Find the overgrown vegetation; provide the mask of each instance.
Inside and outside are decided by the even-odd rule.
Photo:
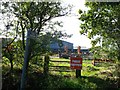
[[[46,78],[43,73],[43,67],[36,65],[31,63],[31,64],[28,70],[29,71],[27,77],[28,75],[26,86],[27,86],[26,89],[41,89],[45,90],[54,89],[71,88],[79,88],[83,90],[85,90],[91,88],[95,89],[98,88],[107,88],[105,89],[114,88],[118,88],[119,84],[117,81],[117,78],[115,78],[115,63],[102,63],[96,66],[93,66],[91,60],[83,60],[82,75],[82,77],[80,78],[76,78],[75,75],[75,71],[71,72],[65,72],[49,71],[49,76]],[[18,89],[20,84],[20,80],[21,74],[22,71],[20,65],[19,67],[15,66],[13,72],[7,76],[4,76],[5,74],[9,69],[8,65],[4,64],[3,65],[3,89]],[[64,65],[64,63],[60,63],[52,62],[51,63],[49,67],[54,64],[55,65]],[[54,58],[50,60],[64,60],[69,61],[69,59],[58,59]],[[65,65],[67,65],[67,66],[71,66],[70,65],[69,63]]]

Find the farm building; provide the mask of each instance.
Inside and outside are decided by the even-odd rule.
[[[73,48],[73,43],[67,42],[68,41],[63,41],[61,40],[62,45],[60,48],[60,43],[56,42],[55,42],[51,44],[50,43],[50,48],[53,53],[60,53],[61,51],[61,55],[63,55],[67,56],[63,53],[65,53],[65,48],[66,46],[68,50],[68,54],[67,55],[69,56],[74,53],[75,54],[77,54],[77,49]],[[87,49],[81,48],[82,56],[84,59],[89,59],[87,58],[91,59],[92,53],[90,53],[89,49]]]
[[[61,40],[61,42],[60,43],[56,42],[55,42],[51,44],[50,43],[50,48],[52,52],[56,52],[60,51],[64,52],[64,48],[67,47],[68,51],[71,51],[72,53],[73,49],[73,43],[72,43],[65,41]]]

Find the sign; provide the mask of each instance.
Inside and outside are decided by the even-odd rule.
[[[82,68],[82,58],[80,57],[70,57],[70,68],[73,69],[81,70]]]

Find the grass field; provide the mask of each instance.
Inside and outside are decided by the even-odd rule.
[[[71,72],[67,72],[51,71],[50,69],[49,74],[49,75],[46,79],[43,74],[42,67],[40,67],[34,64],[35,65],[30,65],[33,67],[29,68],[27,81],[26,90],[40,90],[38,89],[45,90],[51,90],[49,89],[55,90],[65,88],[80,88],[80,90],[97,89],[101,88],[107,90],[105,89],[113,88],[117,88],[118,84],[114,77],[115,77],[115,63],[105,63],[105,62],[100,64],[96,66],[93,66],[91,60],[83,60],[81,73],[82,77],[76,78],[75,75],[75,70],[70,71]],[[11,89],[18,89],[20,84],[21,71],[20,68],[16,67],[15,66],[11,75],[6,77],[3,75],[3,89],[8,90],[8,88]],[[68,69],[70,70],[70,66],[69,59],[63,59],[55,58],[51,58],[50,60],[49,68],[51,69],[52,66],[61,66],[61,69],[57,67],[56,70],[58,69],[63,71],[67,69],[68,71]],[[9,67],[6,67],[4,64],[3,70],[3,74],[7,71],[8,71]],[[65,62],[60,62],[61,61],[67,61]],[[55,62],[50,62],[52,61],[57,61]],[[63,66],[67,66],[67,68],[66,67],[62,67]],[[59,62],[57,62],[58,60]],[[53,67],[52,69],[54,69]]]
[[[72,71],[74,72],[58,72],[54,73],[56,72],[53,73],[53,71],[49,72],[53,75],[57,75],[65,77],[67,77],[65,80],[64,78],[65,82],[63,81],[64,83],[68,83],[71,84],[67,86],[70,87],[68,86],[73,87],[80,88],[84,89],[85,87],[88,88],[111,88],[115,87],[116,80],[115,82],[114,80],[114,75],[115,67],[115,63],[104,62],[97,65],[96,66],[92,65],[92,61],[90,60],[83,60],[81,73],[82,77],[80,78],[75,78],[75,70]],[[52,65],[56,66],[54,65],[61,66],[69,66],[70,68],[70,63],[66,63],[56,62],[58,63],[54,62],[52,62],[51,61]],[[52,60],[67,61],[71,61],[68,59],[64,59],[52,58],[54,59],[50,59]]]
[[[105,62],[101,63],[96,66],[93,66],[92,61],[90,60],[83,60],[82,65],[82,70],[80,71],[82,71],[81,75],[84,76],[101,76],[99,75],[103,76],[107,76],[106,75],[107,73],[111,73],[112,75],[112,73],[115,69],[115,64],[113,63]],[[57,61],[69,61],[67,62],[51,62],[50,65],[57,66],[66,66],[70,67],[70,60],[68,59],[61,59],[57,58],[53,58],[50,60]],[[75,70],[73,70],[74,72],[69,72],[73,75],[75,75],[75,71]],[[106,73],[106,74],[104,73],[104,75],[99,74],[103,72],[107,72]],[[68,74],[67,72],[66,74]]]

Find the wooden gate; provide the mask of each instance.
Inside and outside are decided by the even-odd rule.
[[[62,59],[56,58],[54,59],[50,59],[49,66],[49,71],[50,73],[57,72],[61,73],[62,72],[67,72],[68,76],[71,72],[75,72],[75,70],[71,69],[70,66],[70,59]]]

